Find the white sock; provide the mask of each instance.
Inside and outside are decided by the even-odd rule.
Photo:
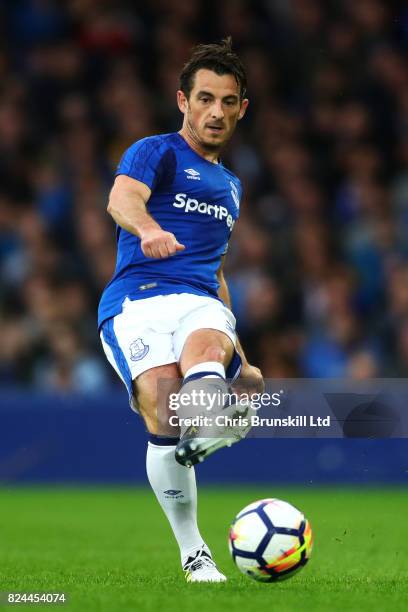
[[[181,465],[175,460],[175,446],[160,446],[148,442],[146,461],[147,475],[151,486],[170,524],[180,549],[182,562],[194,551],[202,546],[204,542],[199,531],[197,523],[197,489],[194,468],[188,468]]]
[[[213,361],[209,362],[203,362],[195,365],[189,368],[185,374],[184,378],[185,382],[190,376],[200,374],[199,378],[204,378],[213,377],[219,374],[224,380],[226,376],[225,369],[222,363]]]

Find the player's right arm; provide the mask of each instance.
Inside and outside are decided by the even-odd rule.
[[[121,173],[116,178],[110,194],[107,211],[113,218],[118,225],[127,231],[141,238],[141,248],[144,255],[151,258],[167,258],[185,249],[184,245],[180,244],[172,233],[164,230],[159,225],[147,211],[147,204],[151,194],[151,190],[146,184]]]

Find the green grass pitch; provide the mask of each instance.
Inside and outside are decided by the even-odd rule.
[[[171,612],[187,610],[216,612],[220,610],[289,611],[406,611],[408,599],[408,530],[407,526],[408,490],[398,489],[271,488],[213,489],[200,488],[199,507],[201,529],[221,570],[225,572],[229,580],[226,584],[186,584],[180,569],[178,555],[169,527],[151,492],[146,489],[28,489],[0,489],[0,591],[67,592],[70,601],[64,606],[36,605],[35,610],[56,609],[87,612],[96,610],[109,612],[149,610]],[[259,584],[241,575],[230,559],[226,543],[229,524],[239,510],[251,501],[271,496],[282,498],[299,507],[311,521],[315,537],[315,546],[310,563],[293,578],[281,583]]]

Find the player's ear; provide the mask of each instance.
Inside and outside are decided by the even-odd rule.
[[[238,120],[242,119],[243,115],[244,116],[248,106],[249,102],[250,101],[246,98],[242,100],[240,109],[238,117]]]
[[[183,91],[178,89],[177,94],[177,102],[179,109],[183,114],[187,112],[188,104],[188,100]]]

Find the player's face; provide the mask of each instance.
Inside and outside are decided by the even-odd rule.
[[[197,144],[208,150],[217,150],[222,148],[232,135],[235,129],[237,121],[242,118],[245,113],[248,103],[247,99],[241,100],[239,86],[234,76],[230,74],[218,75],[209,69],[199,69],[195,75],[193,88],[188,99],[182,91],[178,91],[178,102],[180,110],[184,113],[183,131]]]

